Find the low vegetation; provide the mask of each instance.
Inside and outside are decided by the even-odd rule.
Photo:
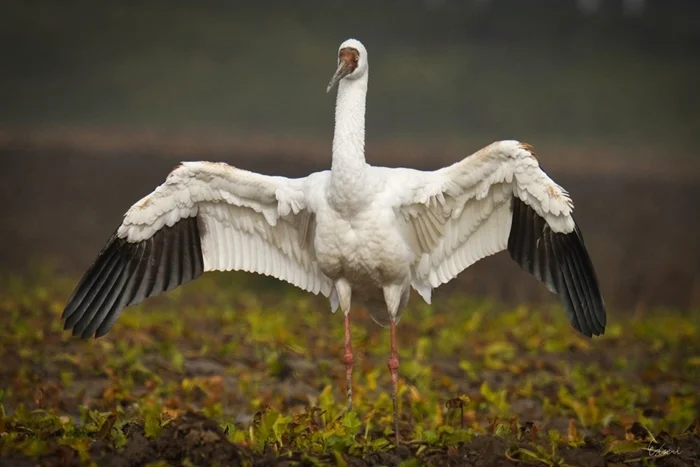
[[[559,307],[534,309],[524,306],[509,309],[492,302],[460,296],[440,297],[432,308],[414,299],[399,325],[401,446],[393,446],[387,359],[390,336],[358,309],[353,316],[353,340],[356,353],[354,411],[345,411],[344,367],[342,363],[343,329],[341,316],[328,313],[326,301],[298,292],[273,280],[241,274],[211,274],[190,285],[126,311],[105,338],[82,341],[63,331],[60,313],[75,281],[37,272],[29,279],[4,275],[0,280],[0,361],[0,465],[264,465],[280,463],[312,465],[547,465],[700,465],[700,425],[698,418],[700,386],[700,319],[697,314],[670,311],[610,317],[606,336],[591,341],[574,333]]]

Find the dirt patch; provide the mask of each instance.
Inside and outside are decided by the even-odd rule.
[[[128,441],[120,450],[115,449],[108,433],[103,433],[89,447],[89,457],[101,466],[120,467],[143,465],[157,461],[165,461],[172,465],[215,465],[213,464],[236,466],[241,464],[244,458],[250,460],[252,456],[227,440],[218,423],[200,414],[187,413],[165,425],[158,436],[149,439],[145,436],[144,427],[134,422],[122,428]],[[82,465],[84,460],[76,449],[54,443],[48,446],[49,454],[43,455],[37,459],[41,466],[63,466]],[[36,462],[24,456],[15,455],[0,462],[4,466],[36,465]]]
[[[679,437],[672,437],[665,433],[657,435],[658,442],[649,442],[645,456],[638,453],[616,454],[606,453],[605,445],[588,436],[580,448],[564,447],[555,458],[547,458],[547,452],[552,448],[542,443],[536,443],[486,434],[477,436],[471,441],[451,447],[434,447],[424,443],[412,442],[361,457],[339,453],[333,455],[326,453],[316,454],[290,450],[281,455],[272,448],[259,455],[229,442],[218,423],[200,414],[188,412],[168,423],[159,435],[150,439],[145,436],[144,427],[134,422],[123,428],[128,440],[123,448],[116,449],[108,436],[95,440],[89,448],[90,458],[102,467],[132,467],[160,461],[175,466],[248,465],[259,466],[322,463],[334,464],[341,461],[350,466],[397,466],[412,459],[422,464],[453,466],[486,466],[553,465],[547,462],[558,462],[573,466],[600,467],[620,465],[630,466],[653,465],[670,467],[700,465],[700,436],[689,434]],[[39,465],[50,467],[79,466],[86,460],[75,449],[55,443],[50,443],[49,452],[37,458],[15,454],[0,460],[1,467],[21,467]]]
[[[141,465],[159,460],[164,460],[172,464],[181,464],[187,460],[197,465],[212,465],[216,463],[223,465],[240,465],[246,455],[242,453],[242,449],[237,447],[228,441],[219,424],[212,420],[207,418],[200,414],[187,413],[164,426],[161,433],[152,440],[146,439],[143,427],[135,424],[127,428],[127,437],[128,441],[124,449],[118,452],[106,443],[92,446],[91,451],[92,457],[101,465],[110,466],[133,465]]]

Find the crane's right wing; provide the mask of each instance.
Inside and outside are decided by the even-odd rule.
[[[112,236],[77,286],[64,311],[65,329],[73,328],[73,335],[100,337],[108,332],[123,308],[191,281],[206,271],[240,270],[269,275],[288,282],[304,290],[329,296],[332,282],[319,270],[313,246],[315,217],[307,202],[322,183],[328,172],[322,172],[300,179],[267,176],[235,168],[222,163],[198,162],[185,162],[173,171],[162,185],[132,206],[125,215],[122,223]]]

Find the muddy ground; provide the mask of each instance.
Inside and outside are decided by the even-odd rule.
[[[401,445],[393,445],[387,362],[388,333],[374,324],[362,309],[352,313],[355,356],[353,412],[345,412],[342,316],[328,314],[325,301],[242,274],[209,275],[170,294],[124,312],[107,337],[82,341],[63,331],[60,313],[73,281],[47,271],[31,279],[5,276],[0,311],[5,323],[0,331],[0,400],[5,414],[0,420],[0,465],[140,465],[159,460],[171,465],[327,465],[637,465],[700,465],[700,363],[699,316],[685,313],[639,313],[634,317],[612,313],[605,337],[588,340],[573,331],[559,307],[508,307],[455,294],[428,307],[413,303],[406,312],[398,330],[401,363],[399,387]]]
[[[169,465],[182,465],[183,459],[190,459],[191,465],[266,466],[303,464],[314,465],[305,459],[303,453],[295,453],[281,458],[272,450],[256,455],[228,441],[219,424],[200,414],[188,413],[170,423],[157,438],[150,440],[146,438],[142,427],[136,424],[128,428],[128,441],[125,448],[117,450],[106,441],[97,441],[90,448],[90,454],[101,467],[127,467],[165,460]],[[663,438],[664,449],[658,444],[660,454],[657,459],[647,456],[611,455],[606,458],[603,454],[604,446],[594,438],[588,437],[581,448],[562,449],[560,457],[562,463],[557,465],[568,465],[592,467],[639,465],[652,465],[676,467],[697,465],[700,452],[700,438],[689,436],[674,438],[668,436]],[[544,463],[530,462],[508,457],[503,453],[513,450],[513,445],[500,436],[484,434],[458,446],[446,448],[428,448],[421,452],[420,463],[450,466],[489,466],[548,465]],[[343,459],[348,466],[389,466],[402,465],[418,458],[415,453],[426,444],[413,443],[363,457],[348,456]],[[41,465],[52,466],[81,465],[78,456],[71,449],[58,447],[55,452],[40,459]],[[0,460],[0,467],[33,467],[37,462],[19,455]],[[337,457],[328,455],[315,458],[314,462],[318,465],[339,463]],[[686,455],[664,455],[666,451],[681,452]],[[529,446],[528,442],[514,443],[526,450]]]

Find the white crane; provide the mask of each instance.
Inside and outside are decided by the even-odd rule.
[[[338,84],[331,169],[296,179],[258,174],[215,162],[185,162],[171,172],[164,183],[131,207],[70,298],[64,312],[65,326],[84,338],[106,335],[124,308],[188,282],[209,270],[241,270],[273,276],[313,293],[329,296],[333,312],[339,307],[345,315],[345,356],[348,408],[352,402],[351,379],[353,360],[349,321],[351,298],[365,305],[375,322],[391,328],[391,352],[388,364],[393,385],[395,433],[398,441],[396,393],[399,364],[395,329],[413,288],[430,304],[432,289],[451,280],[477,260],[506,249],[517,263],[561,297],[573,327],[586,336],[603,334],[607,320],[595,272],[579,230],[572,216],[573,204],[567,192],[541,171],[531,147],[516,141],[498,141],[450,166],[436,171],[375,167],[365,162],[365,108],[368,79],[368,52],[360,42],[351,38],[339,46],[338,65],[327,90]]]

